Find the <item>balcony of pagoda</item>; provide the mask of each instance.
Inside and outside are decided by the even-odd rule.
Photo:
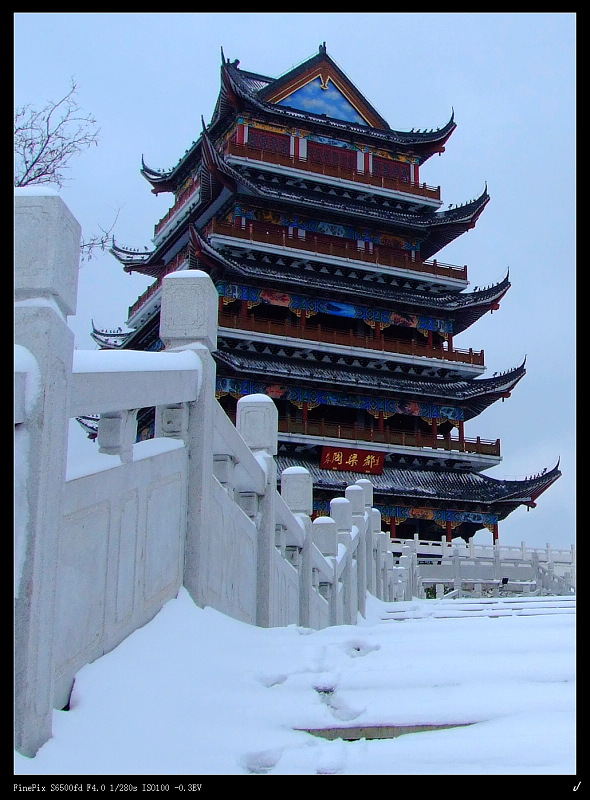
[[[323,325],[300,321],[268,319],[252,314],[240,315],[221,310],[219,314],[218,322],[220,329],[220,335],[233,331],[248,334],[251,339],[259,337],[262,341],[271,337],[289,338],[289,343],[296,346],[300,343],[309,347],[310,342],[321,346],[323,351],[350,356],[353,348],[356,354],[368,357],[394,355],[398,361],[408,363],[420,363],[436,370],[444,367],[468,374],[480,374],[485,371],[484,360],[484,351],[465,350],[459,349],[448,350],[439,345],[419,341],[388,338],[381,332],[375,335],[373,331],[360,334],[353,330],[341,330]]]
[[[200,184],[194,181],[186,190],[179,195],[174,204],[169,210],[154,227],[154,243],[157,243],[162,237],[173,221],[178,221],[181,216],[180,211],[184,213],[198,201],[200,196]]]
[[[441,186],[436,187],[397,178],[375,175],[349,168],[339,164],[326,164],[274,151],[255,148],[245,144],[234,142],[227,142],[225,152],[230,163],[246,163],[253,160],[261,168],[267,167],[276,172],[278,168],[283,170],[286,175],[299,175],[303,171],[322,182],[333,183],[336,179],[344,188],[363,189],[372,189],[380,195],[402,200],[419,199],[421,205],[436,207],[441,205]]]
[[[471,463],[475,469],[485,469],[496,464],[501,460],[500,447],[500,440],[484,440],[479,437],[455,439],[448,435],[432,435],[419,432],[415,434],[386,428],[381,430],[371,427],[321,420],[298,420],[292,417],[279,417],[279,434],[294,442],[327,444],[331,442],[341,446],[362,444],[376,450],[391,452],[401,455],[416,456],[446,460],[450,458]]]
[[[230,246],[269,252],[289,251],[290,255],[309,259],[311,255],[314,261],[361,269],[367,272],[384,273],[415,280],[427,275],[429,282],[448,287],[463,289],[468,285],[466,266],[458,266],[441,263],[436,260],[428,261],[412,260],[410,256],[400,251],[376,245],[371,249],[361,249],[356,241],[350,240],[338,241],[338,237],[314,234],[303,238],[298,235],[289,233],[284,230],[272,231],[271,226],[260,223],[251,223],[243,227],[213,219],[205,232],[214,246]]]
[[[375,427],[327,420],[323,418],[303,420],[294,417],[279,415],[279,440],[309,446],[362,447],[366,449],[393,454],[409,459],[422,459],[430,461],[451,461],[462,463],[477,471],[484,470],[501,463],[500,440],[486,440],[479,438],[453,438],[448,434],[430,434],[422,432],[413,433],[390,429],[385,426],[382,431]],[[235,410],[225,408],[226,413],[235,424]]]

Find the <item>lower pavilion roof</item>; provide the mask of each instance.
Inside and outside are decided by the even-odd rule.
[[[484,379],[443,381],[427,380],[405,375],[401,376],[387,368],[379,369],[337,363],[318,352],[313,360],[274,354],[260,353],[234,349],[230,351],[218,349],[213,356],[224,373],[229,371],[239,377],[257,377],[272,380],[291,381],[318,384],[336,389],[343,387],[355,390],[372,390],[388,395],[393,392],[409,397],[431,398],[434,403],[442,399],[459,403],[465,406],[465,420],[477,415],[502,395],[511,391],[525,373],[524,364],[503,374]]]
[[[559,463],[552,469],[522,480],[500,480],[475,472],[468,471],[422,468],[385,467],[380,475],[329,470],[320,468],[318,462],[309,458],[279,455],[276,458],[279,475],[287,467],[300,466],[306,468],[311,474],[315,489],[341,492],[352,482],[360,478],[369,478],[377,495],[384,494],[394,497],[418,501],[438,500],[444,502],[461,503],[533,505],[537,497],[560,477]]]

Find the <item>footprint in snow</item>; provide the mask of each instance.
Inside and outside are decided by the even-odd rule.
[[[334,687],[323,686],[321,687],[315,687],[322,701],[328,707],[335,718],[344,721],[349,721],[355,719],[365,711],[365,707],[358,709],[353,708],[346,703],[336,692]]]
[[[274,768],[282,756],[282,748],[275,748],[246,754],[242,759],[243,767],[253,774],[266,774]]]
[[[284,683],[287,680],[288,676],[287,674],[279,673],[280,674],[272,673],[264,674],[259,676],[260,683],[267,688]]]
[[[378,644],[370,644],[361,640],[352,640],[343,644],[343,648],[348,655],[352,657],[357,657],[366,655],[371,652],[378,650],[382,647]]]

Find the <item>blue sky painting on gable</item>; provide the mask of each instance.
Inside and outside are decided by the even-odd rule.
[[[281,104],[319,115],[323,114],[333,118],[364,125],[368,124],[364,119],[354,108],[335,85],[328,79],[327,88],[322,88],[322,80],[318,77],[294,92],[279,102]]]

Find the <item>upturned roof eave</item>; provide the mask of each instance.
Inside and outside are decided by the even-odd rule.
[[[485,379],[475,379],[471,381],[434,381],[406,376],[402,378],[391,376],[382,371],[369,372],[361,367],[357,370],[341,365],[322,366],[322,362],[315,362],[311,367],[309,361],[301,361],[275,356],[271,359],[261,354],[252,354],[242,351],[235,353],[218,350],[215,355],[219,362],[237,375],[254,375],[271,380],[284,380],[297,382],[307,380],[337,389],[343,386],[356,391],[377,392],[390,396],[402,394],[408,397],[418,397],[433,403],[454,403],[466,409],[473,408],[473,414],[465,418],[476,416],[486,407],[512,390],[525,373],[523,365],[502,376]],[[319,350],[320,342],[315,349],[312,342],[306,341],[308,350]],[[334,374],[322,376],[321,371]],[[483,408],[478,409],[484,400]],[[505,380],[509,374],[511,379]]]
[[[410,501],[436,501],[442,503],[458,502],[468,504],[475,504],[491,510],[505,504],[515,507],[524,504],[529,505],[532,501],[530,479],[518,481],[507,481],[489,477],[479,472],[461,471],[395,466],[386,466],[380,475],[370,475],[375,494],[406,498]],[[342,484],[348,485],[356,477],[366,477],[363,473],[341,472],[319,468],[318,462],[309,458],[298,456],[296,460],[289,456],[280,455],[276,457],[280,475],[281,470],[294,463],[306,467],[311,474],[316,489],[339,490]],[[549,485],[559,478],[561,472],[553,470],[553,476]]]

